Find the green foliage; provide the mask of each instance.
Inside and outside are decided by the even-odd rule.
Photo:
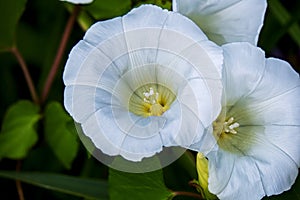
[[[127,200],[136,199],[149,200],[153,200],[157,199],[162,200],[170,199],[174,194],[166,187],[164,183],[162,170],[153,171],[153,172],[134,174],[136,173],[129,173],[118,171],[110,168],[109,175],[109,192],[111,200]]]
[[[62,40],[63,33],[73,9],[74,5],[56,0],[52,1],[30,0],[0,0],[0,76],[1,80],[0,93],[0,118],[2,122],[0,134],[0,199],[16,199],[16,186],[12,180],[20,180],[25,183],[23,188],[25,199],[43,199],[46,192],[47,199],[103,199],[122,200],[133,199],[152,200],[161,199],[188,200],[200,195],[188,182],[198,178],[194,154],[188,151],[172,164],[157,171],[139,174],[127,173],[110,169],[91,156],[87,156],[86,150],[79,141],[72,118],[65,111],[62,105],[63,93],[62,71],[68,55],[72,47],[81,39],[88,28],[97,21],[109,19],[126,14],[130,10],[143,4],[155,4],[168,10],[172,10],[172,0],[96,0],[92,3],[87,5],[80,5],[81,11],[67,41],[66,49],[63,49],[58,70],[53,83],[49,97],[37,105],[28,100],[20,100],[30,98],[24,75],[15,56],[12,51],[2,52],[16,48],[22,54],[35,88],[39,94],[42,94],[46,79],[53,70],[51,67]],[[300,60],[299,52],[300,42],[300,1],[295,1],[291,7],[284,0],[269,0],[266,17],[258,45],[266,51],[268,56],[280,57],[292,64],[295,69],[299,72]],[[300,176],[291,189],[279,195],[263,198],[274,200],[300,200]],[[129,168],[136,167],[135,163],[129,164],[118,158],[111,160],[114,165],[125,165]],[[134,171],[144,171],[149,167],[147,161],[146,164]],[[42,194],[37,194],[37,187],[42,188]],[[17,159],[18,167],[19,172],[15,172],[16,166]],[[61,194],[68,194],[62,198]]]
[[[282,39],[286,40],[287,35],[289,36],[298,48],[300,47],[300,28],[299,24],[300,16],[299,11],[300,7],[300,3],[298,2],[293,5],[294,12],[289,12],[283,4],[284,2],[277,0],[268,0],[268,8],[264,22],[264,23],[260,37],[259,43],[267,53],[275,49]],[[289,49],[293,48],[290,45]]]
[[[99,0],[95,0],[92,4],[85,6],[85,10],[87,10],[94,18],[98,20],[107,19],[122,15],[126,13],[130,10],[131,6],[131,1],[129,0],[113,0],[107,1]]]
[[[277,19],[282,26],[287,26],[283,29],[287,31],[289,31],[288,32],[292,38],[298,45],[300,48],[300,27],[297,23],[297,20],[293,19],[289,13],[280,2],[279,0],[273,0],[269,2],[269,7],[271,11]]]
[[[172,6],[172,0],[137,0],[139,1],[133,0],[134,4],[137,6],[141,5],[142,4],[154,4],[161,7],[165,9],[171,10]]]
[[[14,45],[15,41],[15,30],[18,22],[25,8],[26,0],[12,0],[4,1],[6,0],[1,0],[0,3],[0,9],[1,7],[0,16],[0,51],[2,50],[6,50],[10,48]]]
[[[57,157],[67,169],[70,169],[73,161],[77,154],[78,148],[79,147],[78,138],[73,122],[72,118],[68,115],[62,107],[60,103],[56,102],[52,102],[47,105],[45,112],[45,138],[52,150]]]
[[[47,189],[56,191],[72,195],[89,199],[93,199],[102,200],[108,199],[108,195],[107,192],[108,188],[106,181],[90,179],[75,177],[59,174],[48,173],[34,172],[24,172],[20,173],[12,171],[0,171],[0,177],[19,180],[26,183],[30,184]]]
[[[25,157],[31,148],[37,141],[38,137],[35,125],[41,116],[38,114],[39,110],[38,106],[34,105],[32,102],[23,100],[11,106],[8,110],[6,114],[3,122],[1,131],[0,136],[0,158],[20,159]]]

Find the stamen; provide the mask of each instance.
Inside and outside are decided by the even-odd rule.
[[[156,116],[160,116],[169,109],[172,103],[176,98],[176,96],[171,90],[164,86],[156,84],[147,84],[149,85],[144,85],[134,91],[128,103],[129,103],[129,111],[137,115],[139,115],[145,117]]]
[[[223,129],[225,133],[228,133],[237,134],[237,131],[234,129],[237,128],[241,125],[238,124],[240,123],[234,122],[234,118],[232,117],[230,117],[227,122],[226,120],[223,125]]]
[[[229,128],[230,129],[238,128],[239,126],[239,125],[236,121],[235,123],[230,125]]]
[[[164,113],[164,109],[162,105],[158,102],[159,98],[159,93],[154,91],[152,87],[150,87],[149,90],[149,92],[143,92],[145,98],[144,99],[143,98],[144,102],[151,104],[151,106],[149,110],[151,115],[154,116],[160,116]]]
[[[150,87],[149,90],[149,92],[143,92],[143,94],[145,98],[144,99],[143,98],[144,102],[154,105],[155,103],[156,105],[158,100],[159,94],[158,92],[154,93],[154,91],[152,87]]]

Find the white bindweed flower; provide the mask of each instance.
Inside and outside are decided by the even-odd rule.
[[[232,42],[243,42],[241,41],[249,42],[256,45],[258,40],[258,36],[263,24],[264,15],[266,10],[267,4],[266,0],[173,0],[173,10],[182,14],[190,18],[209,36],[207,37],[218,44],[222,44]]]
[[[224,65],[223,72],[225,105],[223,105],[222,112],[214,123],[214,135],[218,141],[218,150],[210,152],[207,156],[209,163],[209,183],[208,188],[212,193],[217,195],[220,199],[251,200],[261,199],[265,195],[269,196],[281,193],[289,189],[296,179],[300,162],[300,81],[299,76],[291,67],[287,62],[273,58],[266,59],[263,51],[247,43],[232,43],[223,46],[224,56]]]
[[[88,4],[93,2],[95,0],[61,0],[59,1],[63,1],[75,4]]]
[[[71,50],[66,66],[63,78],[66,85],[64,103],[67,110],[76,122],[80,123],[84,134],[90,138],[97,149],[110,156],[120,155],[131,161],[139,161],[143,158],[152,156],[166,147],[178,145],[188,147],[191,143],[200,142],[202,151],[209,151],[215,141],[211,134],[207,134],[205,130],[217,117],[221,109],[221,97],[222,93],[221,70],[223,60],[222,49],[208,40],[204,34],[192,21],[178,13],[170,12],[153,5],[144,5],[131,11],[127,15],[94,24],[87,32],[83,39]]]

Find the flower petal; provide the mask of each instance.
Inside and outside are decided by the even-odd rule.
[[[248,115],[241,116],[240,122],[244,125],[248,125],[291,126],[300,126],[300,103],[296,99],[300,99],[300,81],[299,76],[291,67],[287,62],[272,58],[266,60],[266,67],[262,77],[252,92],[245,96],[244,96],[242,101],[244,105],[236,105],[248,110],[249,110],[248,114],[252,116],[250,121]]]
[[[209,115],[205,116],[206,119],[202,121],[206,127],[210,125],[211,121],[216,119],[221,109],[221,96],[223,89],[221,81],[221,68],[217,66],[221,66],[223,61],[222,51],[216,47],[212,42],[203,41],[196,44],[194,44],[185,49],[181,51],[179,55],[185,59],[183,60],[175,59],[168,65],[173,68],[180,73],[185,66],[186,65],[194,68],[193,71],[192,76],[188,76],[187,79],[188,80],[195,83],[189,83],[194,90],[194,93],[201,98],[203,98],[199,96],[201,95],[205,98],[209,97],[209,100],[202,101],[198,101],[199,109],[204,109],[199,113],[205,113],[209,110],[212,111],[210,117]],[[197,84],[199,86],[192,86],[193,84]],[[209,106],[208,102],[211,102],[211,107]],[[202,94],[199,93],[200,88],[204,88],[200,90]],[[203,119],[203,116],[200,116],[200,119]],[[204,104],[200,102],[207,102]]]
[[[97,57],[97,51],[93,51],[94,47],[91,45],[83,41],[79,41],[77,45],[73,47],[69,55],[69,59],[67,61],[65,69],[63,73],[63,78],[65,86],[66,85],[74,84],[78,75],[78,74],[81,69],[84,62],[94,62],[96,67],[98,61],[96,59],[92,59]],[[88,56],[91,56],[91,59],[87,59]],[[73,67],[68,67],[68,66],[72,66]],[[98,70],[102,70],[100,69],[95,69]]]
[[[279,194],[291,188],[291,186],[295,181],[298,174],[298,167],[292,158],[279,148],[268,141],[268,139],[262,134],[257,133],[258,137],[257,140],[259,140],[250,150],[247,154],[255,159],[256,166],[259,170],[261,179],[266,195],[271,196],[269,195]],[[297,143],[293,145],[298,145]]]
[[[84,40],[91,44],[91,45],[96,46],[101,43],[112,37],[115,37],[122,33],[123,33],[122,17],[117,17],[109,20],[98,22],[92,25],[86,32],[84,38]],[[123,45],[124,41],[122,37],[119,42],[121,42],[120,46],[121,45]]]
[[[249,157],[241,156],[229,153],[220,149],[218,152],[212,152],[207,155],[209,162],[209,191],[217,195],[220,199],[229,200],[233,199],[240,200],[250,200],[261,199],[265,195],[259,174],[259,172],[253,159]]]
[[[104,107],[105,106],[111,105],[112,99],[113,98],[112,94],[105,90],[94,87],[83,85],[70,85],[65,88],[64,97],[64,104],[67,111],[69,112],[76,122],[81,123],[82,123],[91,115],[98,110]],[[117,104],[113,106],[120,106],[120,103],[117,103],[117,99],[113,101]]]
[[[199,140],[198,136],[197,138],[196,136],[195,140],[191,145],[187,146],[186,147],[186,148],[194,151],[200,152],[204,155],[206,155],[210,152],[219,150],[218,149],[218,147],[217,142],[212,132],[213,132],[212,127],[209,127],[204,130],[204,133]]]
[[[178,12],[190,18],[206,33],[211,40],[219,44],[234,42],[240,42],[242,41],[249,42],[256,45],[258,40],[258,36],[263,24],[264,15],[266,10],[267,4],[265,0],[209,0],[202,1],[190,0],[173,0],[173,10]]]
[[[292,94],[294,90],[299,92],[294,93],[293,98],[300,98],[299,93],[300,81],[299,74],[286,62],[282,60],[273,58],[266,59],[266,67],[262,78],[257,86],[251,95],[253,101],[264,101],[281,96],[285,95],[289,95],[290,91]],[[267,95],[264,91],[268,90]],[[272,85],[272,87],[269,86]],[[293,101],[296,102],[298,101]]]
[[[224,53],[224,66],[223,71],[225,94],[226,101],[227,106],[233,105],[237,103],[242,97],[253,91],[255,87],[258,83],[263,73],[265,66],[265,56],[264,52],[260,49],[248,43],[230,43],[222,46]]]
[[[113,156],[117,155],[121,155],[127,159],[133,161],[140,161],[142,158],[154,155],[156,153],[162,150],[162,145],[160,136],[157,133],[160,127],[157,127],[156,123],[160,123],[158,120],[158,122],[154,118],[149,122],[151,127],[155,126],[158,128],[152,129],[148,124],[144,125],[143,132],[137,131],[139,130],[132,131],[128,134],[129,131],[125,129],[137,128],[139,126],[134,126],[136,122],[129,121],[128,117],[123,116],[129,114],[123,110],[116,108],[113,110],[108,106],[98,110],[95,114],[90,116],[82,125],[83,130],[86,135],[93,141],[94,145],[104,153]],[[149,132],[146,134],[145,128],[148,128]],[[141,145],[145,145],[142,149]],[[143,135],[138,135],[139,132]],[[141,126],[141,123],[138,124]],[[127,121],[128,123],[124,122]]]
[[[274,125],[270,126],[265,126],[265,134],[267,139],[275,146],[283,152],[285,152],[297,165],[299,169],[300,166],[300,153],[299,149],[300,139],[300,126],[286,126],[282,125],[282,126],[277,125]]]
[[[64,1],[75,4],[88,4],[94,1],[92,0],[61,0],[59,1]]]

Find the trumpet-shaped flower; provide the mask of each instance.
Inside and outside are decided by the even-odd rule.
[[[178,12],[190,18],[209,36],[207,37],[218,44],[222,44],[232,42],[243,42],[241,41],[249,42],[255,45],[257,44],[259,33],[263,24],[263,20],[267,5],[266,0],[173,0],[173,10]]]
[[[205,35],[192,21],[178,13],[170,12],[153,5],[144,5],[133,10],[124,16],[94,24],[87,32],[83,39],[71,50],[66,66],[63,78],[66,85],[64,103],[67,110],[76,122],[80,124],[85,135],[89,137],[95,146],[104,153],[111,156],[120,155],[131,161],[139,161],[143,158],[152,156],[161,151],[165,147],[178,145],[188,147],[191,143],[200,142],[202,151],[208,151],[216,140],[204,131],[217,117],[221,109],[221,97],[222,93],[221,70],[223,59],[221,48],[209,41]]]
[[[209,191],[217,195],[220,199],[251,200],[259,199],[266,195],[268,196],[281,193],[289,189],[296,179],[300,162],[300,82],[299,75],[293,70],[289,64],[284,61],[273,58],[266,59],[263,51],[247,43],[232,43],[223,46],[224,54],[224,66],[223,70],[224,90],[225,103],[219,116],[213,124],[214,128],[214,135],[217,140],[218,150],[212,151],[207,155],[209,162]]]

